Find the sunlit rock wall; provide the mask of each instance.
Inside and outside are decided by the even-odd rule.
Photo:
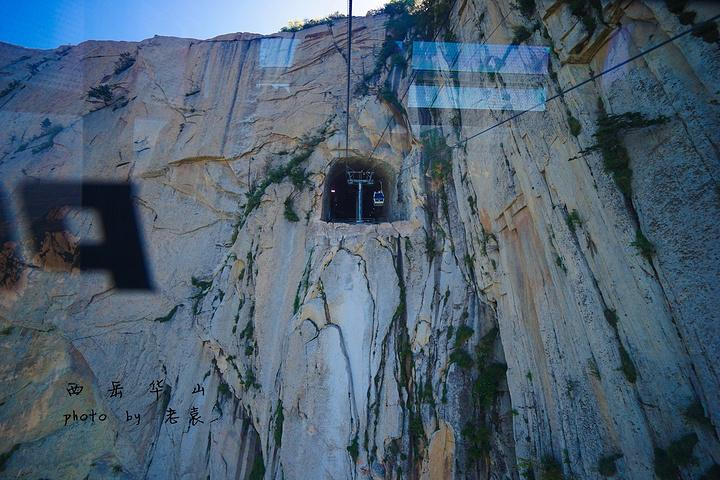
[[[347,33],[344,21],[275,36],[298,41],[288,66],[266,56],[263,37],[243,33],[204,41],[159,37],[139,42],[90,42],[45,52],[0,45],[0,87],[19,81],[0,98],[0,169],[8,212],[17,225],[21,273],[3,277],[0,442],[3,476],[87,478],[516,478],[533,473],[536,478],[597,478],[608,457],[621,478],[652,478],[658,459],[686,434],[698,436],[682,478],[698,478],[714,463],[719,463],[718,327],[720,262],[717,45],[689,35],[548,103],[544,112],[532,112],[464,141],[509,116],[508,112],[472,111],[433,115],[430,122],[452,148],[451,167],[436,171],[423,146],[419,119],[376,94],[389,74],[402,95],[412,75],[409,69],[362,80],[373,70],[385,36],[385,16],[354,20],[350,156],[374,158],[395,172],[399,221],[374,225],[333,224],[321,221],[324,176],[333,162],[345,156],[344,104]],[[505,3],[457,1],[438,33],[461,42],[510,44],[515,26],[524,25],[532,32],[526,44],[551,46],[548,97],[686,29],[661,2],[604,3],[592,36],[565,4],[539,0],[531,19]],[[131,181],[154,292],[117,291],[106,273],[81,273],[72,265],[78,240],[102,239],[99,217],[71,209],[72,234],[45,239],[41,253],[34,254],[21,213],[20,184],[44,179]],[[594,135],[602,110],[610,114],[637,112],[666,122],[619,131],[633,170],[631,190],[625,197],[606,170]],[[633,244],[638,229],[655,247],[650,261]],[[65,420],[73,412],[107,414],[105,421]],[[110,84],[111,98],[88,98],[89,88]],[[700,19],[716,14],[717,6],[692,4]],[[124,51],[135,60],[124,71],[116,66]],[[85,386],[79,395],[68,395],[68,382]],[[113,381],[122,383],[123,395],[110,396]],[[203,423],[187,421],[194,406]],[[569,117],[579,120],[580,130],[571,133]],[[168,409],[177,412],[177,423],[168,422]]]

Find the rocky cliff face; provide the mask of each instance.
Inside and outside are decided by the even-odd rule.
[[[386,35],[386,16],[355,18],[352,61],[354,95],[350,113],[350,157],[371,160],[393,176],[393,222],[359,226],[322,221],[327,171],[345,156],[344,103],[347,33],[344,21],[267,37],[241,33],[204,41],[159,37],[140,42],[90,42],[45,52],[1,45],[0,163],[7,213],[19,230],[3,247],[0,467],[7,478],[516,478],[699,478],[720,462],[720,323],[719,56],[717,44],[689,34],[551,101],[543,112],[532,112],[476,135],[511,114],[497,111],[434,112],[424,121],[379,91],[388,76],[402,95],[412,76],[390,62],[372,75]],[[688,28],[661,2],[606,2],[574,11],[566,3],[541,0],[529,14],[503,2],[461,0],[450,4],[449,21],[434,25],[435,33],[453,41],[508,45],[525,25],[528,45],[551,45],[548,97]],[[78,271],[77,242],[102,239],[102,222],[91,210],[63,210],[72,232],[48,234],[34,251],[22,211],[19,186],[45,179],[131,182],[154,291],[119,291],[106,273]],[[684,8],[702,19],[718,14],[716,5],[692,2]],[[625,154],[632,172],[611,168]],[[494,86],[510,88],[502,75],[492,75]],[[84,388],[70,396],[70,383]],[[434,140],[421,133],[431,127]]]

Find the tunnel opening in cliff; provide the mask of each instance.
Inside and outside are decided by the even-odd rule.
[[[393,211],[395,191],[394,174],[390,167],[381,162],[355,158],[337,160],[331,166],[326,176],[325,187],[323,197],[323,220],[327,222],[342,223],[357,223],[358,184],[348,182],[348,172],[366,172],[365,179],[368,173],[372,175],[372,182],[362,184],[361,200],[362,208],[362,223],[375,223],[391,221],[395,220]]]

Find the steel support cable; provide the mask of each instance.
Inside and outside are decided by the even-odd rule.
[[[349,158],[349,127],[350,107],[351,95],[350,97],[351,83],[351,54],[352,32],[352,0],[348,0],[348,30],[347,34],[348,38],[347,55],[347,89],[346,93],[347,97],[346,110],[346,122],[345,131],[346,135],[345,144],[345,157]]]
[[[592,75],[587,79],[564,90],[535,105],[529,109],[521,111],[505,119],[463,139],[452,145],[448,148],[458,148],[471,140],[531,111],[536,108],[563,96],[568,93],[609,73],[662,47],[694,31],[696,27],[692,27],[637,54],[596,74]],[[713,22],[720,18],[719,14],[705,21],[699,23],[706,23]],[[403,171],[418,164],[420,162],[415,162],[398,170]]]
[[[563,96],[567,93],[595,80],[600,77],[617,69],[680,38],[685,35],[694,31],[696,27],[692,27],[641,52],[623,61],[608,68],[597,74],[592,75],[587,79],[567,89],[562,91],[535,105],[530,108],[517,113],[493,125],[462,140],[451,146],[451,148],[456,148],[470,140],[510,121],[540,106],[542,106],[555,99]],[[699,23],[710,23],[720,18],[719,14],[707,20]]]

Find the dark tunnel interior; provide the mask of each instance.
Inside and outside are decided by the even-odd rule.
[[[347,223],[356,223],[357,217],[356,207],[358,200],[358,186],[354,184],[348,184],[347,170],[357,171],[361,170],[373,172],[373,183],[363,185],[361,197],[362,201],[362,223],[375,223],[389,221],[390,217],[389,193],[390,181],[381,168],[374,167],[366,162],[358,161],[344,161],[336,163],[332,166],[326,178],[324,203],[325,209],[323,219],[328,222]],[[374,198],[378,196],[376,192],[382,192],[384,199],[383,205],[377,205]]]

